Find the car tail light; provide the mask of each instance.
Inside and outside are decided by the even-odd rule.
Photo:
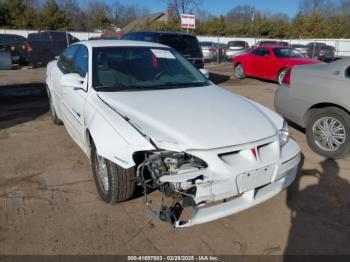
[[[291,81],[291,76],[292,68],[288,68],[282,81],[282,84],[288,86],[289,88]]]
[[[210,48],[209,51],[211,52],[215,52],[217,50],[213,48]]]
[[[32,52],[32,47],[30,43],[25,43],[26,48],[28,52]]]
[[[321,50],[320,53],[320,55],[325,55],[326,53],[326,51],[325,50]]]

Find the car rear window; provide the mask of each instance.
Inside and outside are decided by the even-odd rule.
[[[205,46],[210,46],[208,47],[214,46],[214,43],[210,42],[200,42],[200,46],[204,47]]]
[[[229,47],[245,47],[246,43],[243,41],[230,41],[228,44]]]
[[[159,43],[170,46],[179,52],[183,54],[186,54],[201,53],[199,43],[196,37],[195,36],[187,35],[181,35],[173,34],[175,35],[167,34],[165,35],[161,35],[159,38]]]
[[[306,48],[306,46],[302,45],[301,45],[296,44],[291,46],[294,48]]]

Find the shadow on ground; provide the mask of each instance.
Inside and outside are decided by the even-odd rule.
[[[211,81],[215,84],[217,85],[228,81],[229,79],[230,81],[230,77],[228,76],[215,73],[210,73],[210,78],[209,76],[210,81]]]
[[[0,130],[7,128],[32,120],[45,113],[49,111],[49,103],[46,92],[44,84],[40,83],[36,84],[28,84],[12,85],[0,86]]]
[[[295,182],[288,188],[287,199],[287,204],[291,211],[291,228],[289,233],[287,246],[285,252],[286,255],[294,254],[304,255],[311,254],[315,255],[328,254],[350,254],[350,248],[350,186],[349,182],[339,176],[339,172],[340,168],[337,162],[333,160],[325,160],[320,163],[321,167],[320,171],[316,169],[302,169]],[[306,181],[310,181],[308,186],[301,188],[301,179],[306,179]],[[284,261],[290,261],[290,257],[286,256]]]

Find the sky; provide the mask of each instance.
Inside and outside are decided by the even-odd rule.
[[[207,10],[210,13],[214,15],[226,14],[229,10],[240,4],[242,5],[247,4],[251,5],[260,10],[266,10],[270,11],[274,13],[285,13],[291,17],[293,17],[297,12],[299,0],[288,0],[286,1],[280,0],[221,0],[203,0],[203,5],[199,8]],[[119,0],[120,3],[127,4],[135,4],[141,6],[147,6],[151,12],[165,11],[166,5],[163,0]],[[112,4],[116,2],[116,0],[104,0],[104,2]],[[85,2],[84,0],[80,2]]]

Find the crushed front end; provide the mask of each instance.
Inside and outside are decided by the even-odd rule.
[[[247,144],[222,148],[205,150],[188,150],[184,152],[162,151],[144,152],[143,160],[137,167],[137,182],[144,190],[146,205],[150,204],[147,195],[150,189],[158,189],[162,195],[161,205],[158,210],[153,210],[161,220],[169,223],[176,227],[186,227],[211,221],[225,217],[241,211],[258,204],[274,196],[290,185],[296,177],[300,160],[300,148],[294,140],[288,139],[285,144],[281,145],[280,136],[278,135],[263,140]]]

